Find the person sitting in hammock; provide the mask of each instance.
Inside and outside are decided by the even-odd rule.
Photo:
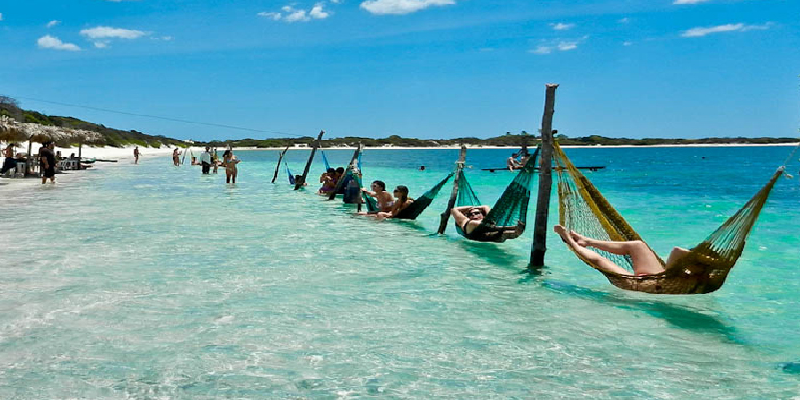
[[[508,239],[512,239],[517,237],[525,230],[525,225],[521,223],[516,226],[497,226],[488,224],[482,225],[482,223],[491,210],[491,207],[484,205],[482,206],[466,206],[451,209],[451,213],[458,227],[462,230],[464,237],[472,240],[486,242],[503,242]]]
[[[675,247],[670,254],[664,267],[647,244],[642,241],[604,241],[590,238],[579,234],[574,231],[568,231],[564,226],[556,225],[553,229],[571,249],[582,258],[589,261],[604,271],[611,272],[621,275],[633,275],[638,276],[659,274],[663,272],[673,264],[681,257],[689,253],[687,249]],[[614,263],[588,247],[596,248],[616,255],[630,256],[634,272],[632,273]]]
[[[326,172],[321,175],[319,180],[322,185],[318,192],[321,194],[326,194],[329,192],[334,190],[337,181],[336,170],[332,168],[328,168]]]
[[[361,191],[376,199],[379,211],[371,213],[367,212],[361,214],[375,214],[379,212],[385,212],[389,213],[393,210],[394,200],[393,195],[385,190],[385,182],[377,180],[371,184],[371,191],[365,188]]]
[[[389,219],[397,217],[400,213],[411,205],[415,200],[408,197],[409,189],[405,186],[399,184],[393,192],[394,196],[396,199],[393,204],[391,210],[388,212],[379,212],[375,217],[380,220],[385,219]]]

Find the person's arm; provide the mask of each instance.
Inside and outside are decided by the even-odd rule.
[[[367,194],[372,197],[376,197],[377,196],[377,192],[371,191],[365,188],[362,188],[361,191]]]
[[[464,224],[469,221],[465,214],[468,210],[474,208],[470,206],[465,206],[467,207],[463,207],[455,208],[451,209],[451,215],[455,221],[458,226],[463,228]]]

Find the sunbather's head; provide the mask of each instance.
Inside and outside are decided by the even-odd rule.
[[[336,173],[340,175],[344,174],[345,170],[343,167],[339,167],[336,169]]]
[[[377,180],[372,183],[372,187],[371,185],[373,191],[377,191],[381,192],[385,191],[385,189],[386,187],[384,182],[379,180]]]
[[[336,170],[332,168],[328,168],[326,172],[328,175],[335,174],[336,172]]]
[[[467,212],[466,216],[471,220],[482,220],[484,217],[484,213],[482,209],[480,208],[472,208]]]
[[[405,186],[401,185],[398,185],[393,192],[394,196],[398,199],[402,200],[403,201],[407,200],[408,198],[409,189]]]

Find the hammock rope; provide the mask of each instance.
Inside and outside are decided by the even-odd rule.
[[[427,209],[443,187],[454,175],[454,173],[450,173],[445,178],[412,202],[409,206],[404,209],[395,217],[396,219],[413,220],[417,218],[425,209]]]
[[[459,234],[472,240],[481,241],[501,242],[519,237],[525,230],[532,184],[535,173],[535,165],[540,146],[539,146],[504,192],[478,227],[474,229],[472,233],[496,233],[488,236],[484,239],[466,234],[460,226],[456,223],[456,229]],[[456,203],[457,207],[470,206],[478,206],[482,204],[466,178],[464,171],[460,169],[458,180],[459,185]]]
[[[747,237],[751,231],[776,182],[784,172],[783,165],[775,172],[767,183],[739,210],[703,241],[669,266],[653,251],[665,270],[659,274],[634,276],[609,272],[577,255],[587,264],[598,270],[614,285],[622,289],[659,294],[700,294],[712,292],[720,288],[743,251]],[[554,158],[557,165],[559,205],[559,221],[562,226],[591,238],[607,241],[642,241],[641,237],[603,196],[597,189],[572,163],[557,143],[554,143]],[[623,268],[632,271],[632,262],[629,256],[622,256],[592,248],[596,252]]]
[[[322,157],[323,163],[325,167],[326,173],[331,167],[327,158],[326,155],[323,150],[320,150]]]

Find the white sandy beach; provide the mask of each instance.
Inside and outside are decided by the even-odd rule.
[[[133,150],[135,146],[130,145],[123,147],[117,147],[103,146],[99,147],[83,146],[82,151],[82,156],[88,158],[125,160],[126,159],[133,159]],[[724,147],[798,146],[798,143],[786,143],[784,144],[701,144],[679,145],[650,145],[642,146],[638,145],[588,146],[570,145],[563,148],[643,148]],[[174,148],[164,146],[160,148],[139,147],[141,159],[168,156],[172,154]],[[459,149],[458,146],[424,147],[396,147],[387,146],[383,147],[365,147],[365,150],[415,150]],[[464,144],[471,149],[517,149],[520,147],[510,146],[478,146],[470,144]],[[266,148],[246,147],[235,147],[233,151],[246,150],[281,151],[285,147],[270,147]],[[181,152],[191,152],[198,158],[205,148],[197,146],[189,148],[180,148]],[[55,151],[60,151],[62,156],[66,157],[73,153],[78,154],[78,148],[65,148],[57,147]],[[27,144],[17,147],[17,152],[27,152]],[[355,147],[331,147],[326,149],[351,150]],[[289,148],[293,150],[307,150],[311,147],[298,146]],[[34,143],[33,147],[34,153],[42,145]]]

